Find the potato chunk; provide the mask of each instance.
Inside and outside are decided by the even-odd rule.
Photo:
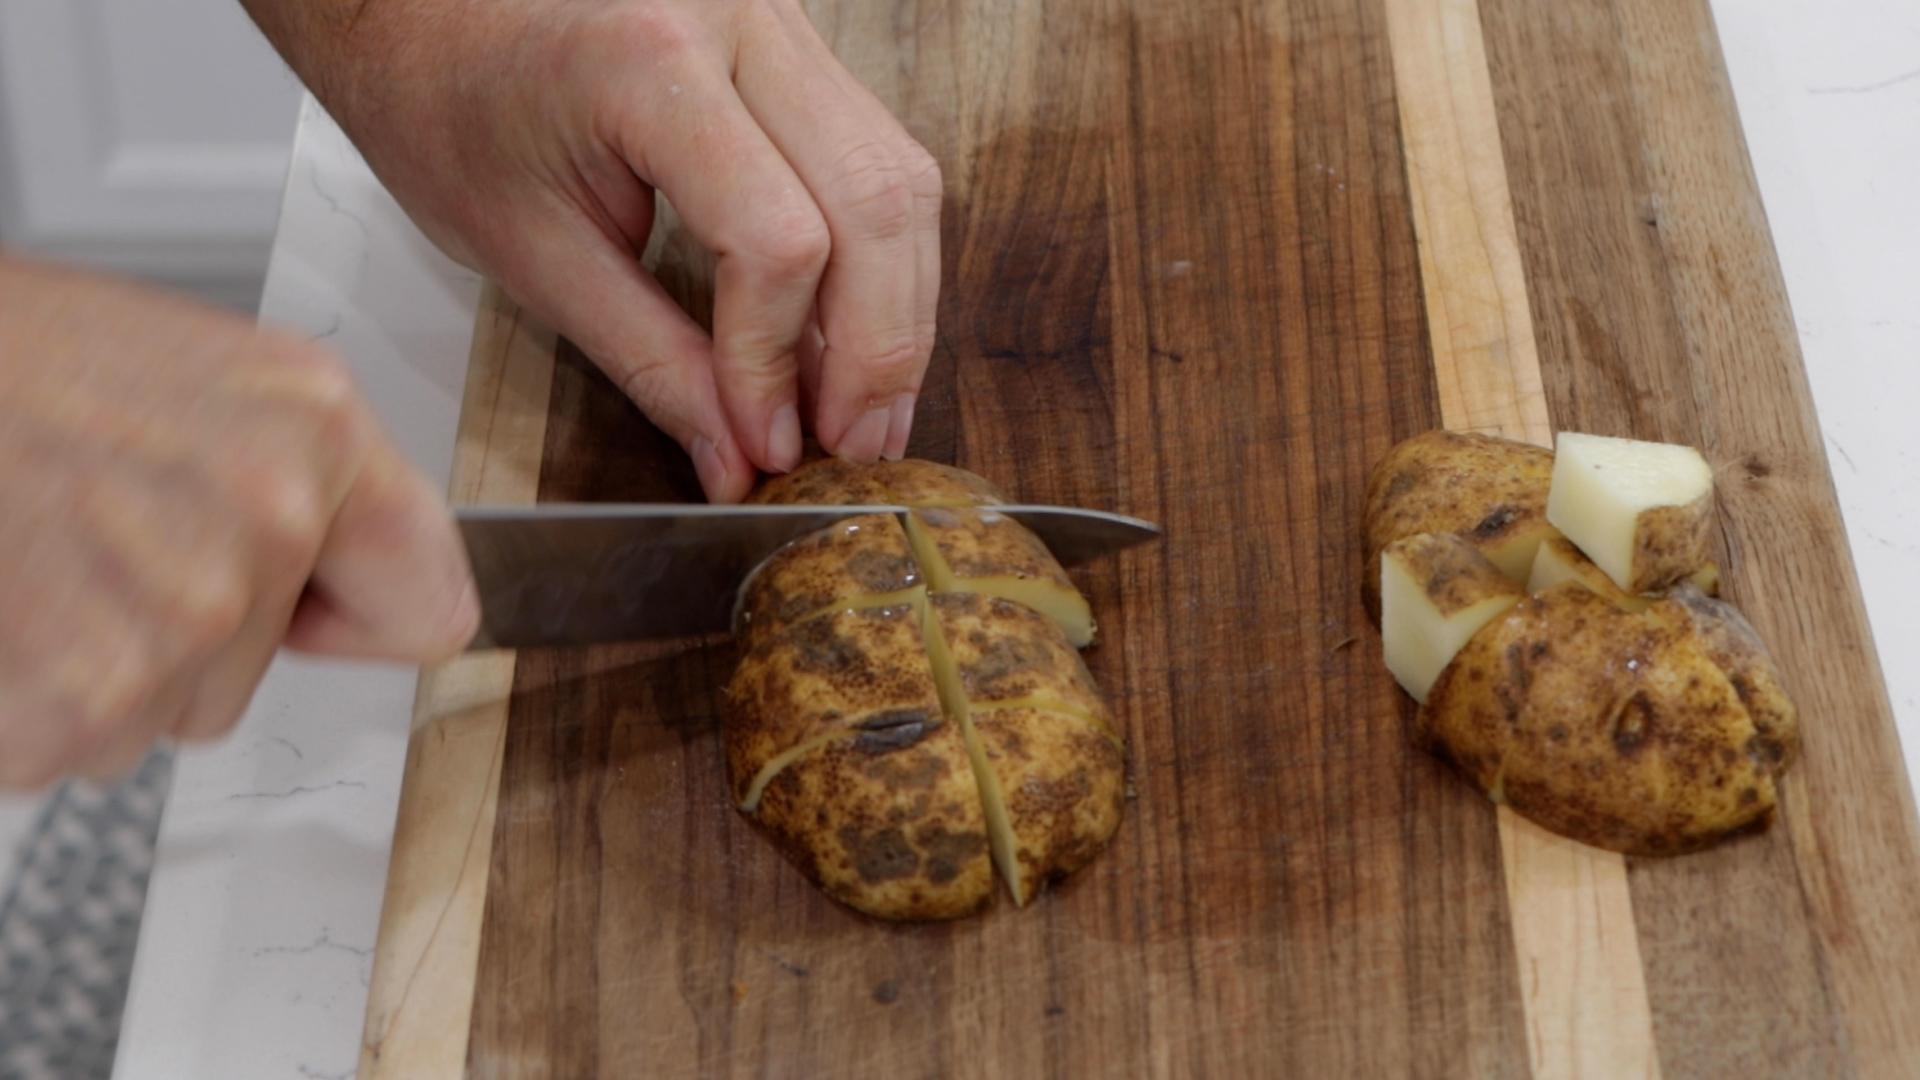
[[[1411,437],[1394,446],[1371,471],[1367,492],[1365,532],[1367,563],[1361,591],[1369,617],[1380,619],[1380,553],[1393,541],[1420,533],[1456,534],[1471,544],[1516,583],[1525,583],[1540,542],[1559,533],[1547,522],[1546,507],[1554,456],[1546,448],[1512,440],[1469,433],[1435,430]]]
[[[1632,595],[1661,589],[1692,574],[1707,561],[1714,475],[1704,458],[1692,447],[1566,432],[1558,436],[1546,519],[1586,554],[1619,588]]]
[[[1396,540],[1384,550],[1381,565],[1381,624],[1385,663],[1400,685],[1417,700],[1424,702],[1434,681],[1478,630],[1525,596],[1524,591],[1470,544],[1456,536],[1421,534]]]
[[[1107,730],[1090,717],[1029,708],[984,708],[970,710],[967,721],[979,747],[975,767],[1002,807],[1003,831],[996,830],[993,848],[996,863],[1017,905],[1026,905],[1049,882],[1078,870],[1102,850],[1118,827],[1123,812],[1125,783],[1123,755]]]
[[[1645,613],[1631,613],[1571,581],[1518,603],[1472,638],[1434,684],[1417,722],[1421,736],[1465,772],[1489,796],[1548,828],[1588,844],[1631,854],[1673,854],[1690,851],[1769,820],[1776,802],[1775,777],[1781,765],[1755,724],[1755,717],[1684,613],[1670,600],[1655,601]]]

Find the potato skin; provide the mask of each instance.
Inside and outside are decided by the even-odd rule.
[[[972,767],[957,724],[937,718],[932,723],[889,728],[836,740],[805,754],[769,782],[753,820],[802,871],[832,897],[872,916],[900,920],[950,919],[974,913],[990,903],[994,887],[985,820]]]
[[[899,592],[924,583],[900,520],[889,513],[852,517],[785,546],[757,570],[747,580],[734,619],[734,635],[749,649],[798,621],[838,603]]]
[[[1476,635],[1437,680],[1416,722],[1421,737],[1465,772],[1488,795],[1553,831],[1592,845],[1629,854],[1665,855],[1697,850],[1737,831],[1768,823],[1775,807],[1777,762],[1731,682],[1693,629],[1690,616],[1670,610],[1671,601],[1659,601],[1644,615],[1625,611],[1575,582],[1565,582],[1515,606]]]
[[[766,481],[744,500],[751,504],[831,505],[900,505],[914,507],[952,507],[979,506],[1007,502],[998,488],[975,474],[947,465],[915,459],[861,466],[832,457],[807,462],[789,473]]]
[[[1662,507],[1644,512],[1637,523],[1632,565],[1631,591],[1635,593],[1657,592],[1686,579],[1710,562],[1713,497],[1710,493],[1687,505]]]
[[[809,619],[761,642],[741,659],[726,689],[726,749],[736,803],[760,769],[777,755],[806,741],[882,713],[916,712],[940,718],[942,710],[930,663],[923,650],[919,608],[910,604],[882,608],[833,612]]]
[[[1654,605],[1654,616],[1670,620],[1685,619],[1714,663],[1722,669],[1753,721],[1759,740],[1757,749],[1777,772],[1784,771],[1798,756],[1800,737],[1797,708],[1785,691],[1779,671],[1756,629],[1732,604],[1708,595],[1690,583],[1682,583],[1667,592],[1668,603]]]
[[[935,594],[931,599],[933,612],[956,663],[963,694],[975,710],[993,707],[994,703],[1024,700],[1045,702],[1046,707],[1084,714],[1118,739],[1111,716],[1081,656],[1055,622],[1025,606],[1002,599],[975,594]]]
[[[1369,479],[1366,502],[1365,537],[1367,562],[1362,584],[1363,599],[1370,619],[1379,624],[1380,552],[1393,541],[1419,533],[1458,534],[1483,552],[1508,576],[1524,583],[1531,564],[1531,553],[1541,539],[1560,535],[1546,520],[1545,511],[1554,458],[1551,450],[1523,442],[1470,433],[1436,430],[1416,435],[1397,444],[1377,463]]]
[[[1108,730],[1092,718],[1027,708],[995,709],[973,709],[970,720],[999,783],[1011,828],[1017,880],[1010,883],[1018,903],[1030,901],[1046,884],[1079,870],[1103,850],[1119,826],[1124,806],[1125,775],[1123,754]]]

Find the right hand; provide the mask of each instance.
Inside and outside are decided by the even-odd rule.
[[[70,772],[99,777],[125,773],[157,738],[209,739],[233,726],[279,647],[358,657],[429,663],[459,651],[475,633],[479,607],[462,547],[443,499],[390,445],[338,359],[316,347],[162,295],[53,268],[0,260],[0,787],[39,787]]]

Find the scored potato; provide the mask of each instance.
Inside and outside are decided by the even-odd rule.
[[[1434,684],[1418,718],[1419,733],[1495,800],[1554,831],[1592,845],[1631,854],[1676,854],[1706,846],[1722,837],[1770,821],[1776,802],[1774,778],[1779,767],[1748,708],[1685,615],[1665,611],[1674,601],[1658,601],[1645,613],[1628,612],[1577,583],[1564,583],[1514,606],[1475,635]]]
[[[972,763],[959,726],[941,717],[922,724],[906,723],[841,737],[811,748],[765,785],[753,817],[786,855],[831,896],[865,913],[893,919],[949,919],[973,913],[990,903],[994,886],[987,827]]]
[[[897,462],[882,462],[874,466],[882,484],[890,493],[894,503],[908,507],[941,508],[983,506],[1007,502],[999,489],[980,476],[959,468],[928,461],[910,459]]]
[[[1038,537],[1018,522],[987,509],[928,508],[915,511],[907,517],[907,534],[932,591],[977,593],[1000,597],[1030,607],[1055,620],[1077,648],[1091,644],[1097,632],[1088,602]]]
[[[1554,454],[1542,447],[1503,438],[1440,430],[1414,436],[1394,446],[1372,470],[1367,490],[1365,532],[1367,561],[1361,592],[1370,618],[1380,620],[1380,553],[1395,540],[1423,533],[1460,535],[1516,583],[1526,582],[1538,544],[1559,533],[1547,522],[1546,507]]]
[[[1480,628],[1525,596],[1525,592],[1470,544],[1454,535],[1420,534],[1396,540],[1383,551],[1381,562],[1381,629],[1386,666],[1403,688],[1418,701],[1425,702],[1430,686],[1455,655]]]
[[[770,479],[754,491],[745,501],[754,504],[827,505],[896,505],[914,507],[959,507],[989,505],[1007,501],[997,488],[979,476],[954,467],[917,459],[860,466],[833,457],[804,463],[790,473]]]
[[[748,649],[786,627],[835,606],[870,607],[902,602],[924,581],[899,518],[889,513],[852,517],[785,546],[753,572],[742,587],[734,618],[734,633]]]
[[[1626,593],[1652,593],[1687,577],[1707,562],[1712,514],[1713,474],[1705,459],[1692,447],[1562,431],[1557,440],[1546,518]]]
[[[953,674],[959,685],[949,692],[965,699],[974,708],[1025,705],[1086,716],[1112,734],[1113,722],[1082,657],[1054,622],[1024,605],[979,594],[933,594],[929,600],[953,662]],[[936,679],[945,673],[935,666]]]
[[[898,712],[942,714],[941,699],[924,648],[920,601],[886,607],[830,612],[797,624],[746,652],[725,690],[728,715],[727,752],[736,801],[742,799],[761,769],[776,757],[807,740],[844,729],[863,718]]]
[[[1018,906],[1028,902],[1048,883],[1081,868],[1103,849],[1119,826],[1124,804],[1124,760],[1109,731],[1091,717],[1036,709],[988,707],[970,710],[968,720],[978,752],[975,762],[984,789],[991,789],[986,805],[994,858]]]

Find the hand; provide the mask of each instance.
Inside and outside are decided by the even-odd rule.
[[[0,562],[0,787],[40,786],[72,770],[103,777],[132,768],[156,738],[207,739],[231,728],[280,645],[335,654],[426,662],[459,650],[474,634],[479,610],[462,548],[442,500],[385,440],[340,363],[314,346],[258,331],[251,324],[137,289],[68,272],[0,260]]]
[[[815,435],[827,450],[860,462],[903,456],[933,339],[939,272],[940,175],[933,160],[837,61],[794,0],[488,0],[359,0],[349,24],[338,0],[248,0],[248,6],[329,105],[398,200],[445,251],[492,277],[591,355],[652,419],[691,453],[709,498],[729,502],[745,494],[759,469],[785,472],[801,458],[802,382]],[[656,187],[718,262],[712,338],[681,310],[637,262],[653,226]]]

